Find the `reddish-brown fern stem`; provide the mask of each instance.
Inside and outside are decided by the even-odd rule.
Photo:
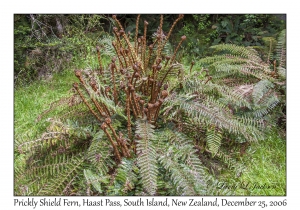
[[[128,86],[126,89],[126,107],[127,121],[128,137],[130,140],[131,136],[131,127],[130,112],[130,92]]]
[[[100,70],[100,75],[104,74],[103,73],[103,69],[101,57],[100,51],[100,47],[98,46],[96,47],[97,51],[98,59]]]
[[[158,121],[157,120],[160,108],[164,100],[165,99],[159,99],[158,102],[158,108],[157,106],[156,111],[154,117],[154,122]]]
[[[91,112],[98,120],[100,123],[101,121],[101,119],[97,114],[92,108],[91,106],[85,98],[83,94],[82,93],[79,88],[78,83],[74,83],[73,86],[76,90],[80,96],[83,101]]]
[[[96,100],[96,104],[97,103],[101,110],[97,109],[99,110],[99,113],[102,109],[101,108],[102,105],[104,112],[103,114],[102,112],[102,116],[105,117],[110,116],[110,113],[106,105],[100,102],[100,105]],[[98,89],[96,85],[96,83],[93,79],[90,83],[91,86],[96,93],[98,92],[98,93],[103,95],[107,95],[108,94],[103,94],[106,92],[99,90]]]
[[[123,135],[120,131],[119,133],[119,139],[121,143],[123,146],[124,150],[126,154],[126,157],[131,157],[129,150],[127,146],[126,141],[123,137]]]
[[[157,69],[157,65],[153,65],[152,67],[153,71],[152,76],[153,81],[152,83],[150,95],[151,95],[150,100],[151,104],[152,103],[155,101],[154,96],[155,82]]]
[[[169,60],[172,58],[169,56],[164,57],[166,58],[166,61],[164,65],[163,70],[166,68],[169,62]]]
[[[121,161],[121,157],[116,145],[111,136],[107,130],[107,125],[104,121],[101,126],[102,129],[106,134],[109,140],[113,147],[118,163]]]
[[[144,91],[145,85],[145,81],[148,79],[145,77],[140,79],[142,82],[139,84],[138,89],[138,90],[144,94],[145,94],[145,89]]]
[[[155,81],[155,86],[157,86],[157,87],[154,92],[153,100],[156,101],[157,98],[160,92],[160,87],[161,89],[162,84],[159,80],[157,83]]]
[[[178,44],[172,57],[170,63],[171,65],[173,63],[176,57],[176,55],[182,43],[186,38],[186,36],[182,36],[180,42]]]
[[[166,80],[166,78],[168,74],[173,68],[175,66],[171,65],[173,66],[170,66],[168,70],[164,76],[161,82],[163,85],[165,78]]]
[[[130,84],[134,83],[133,82],[133,78],[135,77],[135,75],[138,71],[138,67],[135,63],[133,66],[134,73],[133,71],[133,73],[130,80]]]
[[[135,75],[135,79],[133,83],[133,87],[136,88],[136,82],[137,82],[139,77],[139,74],[140,73],[134,73],[137,75],[138,75],[138,76],[136,76]]]
[[[144,118],[144,107],[145,101],[140,98],[139,99],[138,101],[141,113],[141,117]]]
[[[146,21],[144,21],[144,32],[142,50],[142,60],[144,68],[145,68],[146,62],[146,46],[147,40],[146,36],[147,34],[147,30],[148,22]]]
[[[163,19],[163,15],[161,15],[160,18],[160,23],[159,30],[157,36],[158,41],[157,54],[156,61],[159,57],[160,58],[161,55],[162,45],[163,36],[162,31]]]
[[[150,59],[153,49],[153,45],[152,43],[149,47],[149,51],[148,54],[146,61],[147,59],[145,66],[145,70],[146,72],[150,61]]]
[[[146,95],[150,94],[149,93],[149,89],[151,85],[152,86],[153,79],[152,78],[149,74],[148,76],[147,87],[146,91]]]
[[[107,94],[110,90],[110,87],[105,87],[104,94],[102,94],[103,96],[110,99],[111,100],[112,100],[111,96]],[[103,107],[105,111],[108,116],[112,116],[111,115],[108,108],[107,107],[104,103],[101,103],[101,104]]]
[[[132,98],[135,108],[136,108],[137,116],[140,116],[141,114],[140,106],[139,106],[138,102],[134,88],[133,88],[131,96],[132,96]]]
[[[125,49],[125,57],[129,58],[128,59],[128,66],[132,66],[134,64],[134,60],[132,56],[131,54],[130,56],[130,50],[129,49]]]
[[[209,76],[207,80],[206,80],[204,84],[207,84],[209,80],[210,81],[212,78],[213,77]]]
[[[111,121],[112,123],[111,118],[107,117],[109,118],[105,118],[105,122],[108,126],[112,132],[114,137],[116,140],[121,149],[123,155],[126,156],[127,156],[126,151],[125,152],[123,145],[122,147],[122,143],[119,138],[119,137],[116,133],[115,129],[112,127],[111,123]]]
[[[177,19],[173,22],[173,24],[170,29],[170,31],[169,31],[167,36],[163,44],[163,48],[165,46],[174,28],[178,21],[184,17],[184,15],[182,14],[180,15],[179,15]]]
[[[120,39],[120,33],[118,32],[118,28],[117,27],[113,27],[113,32],[115,36],[117,39],[117,45],[120,49],[122,47],[122,43]]]
[[[148,110],[149,109],[145,108],[143,110],[144,113],[143,118],[144,116],[144,114],[149,122],[148,114]]]
[[[135,118],[137,118],[139,114],[138,109],[137,105],[136,107],[136,102],[134,92],[134,88],[130,83],[128,87],[129,88],[130,94],[130,105],[132,108],[132,110],[134,114]]]
[[[117,20],[116,15],[113,15],[113,18],[116,22],[120,28],[122,32],[122,35],[125,40],[125,42],[126,42],[129,49],[129,51],[132,57],[133,61],[134,64],[137,60],[138,60],[137,55],[130,42],[127,35],[125,34],[127,33],[123,33],[124,31],[124,30],[120,22]]]
[[[161,106],[164,101],[164,100],[168,95],[168,94],[167,90],[163,90],[161,93],[161,97],[158,101],[158,106],[156,110],[155,116],[154,117],[154,121],[156,122],[158,117],[159,111]]]
[[[98,92],[98,88],[96,84],[96,82],[93,78],[90,82],[90,85],[94,91],[95,92],[97,93]]]
[[[125,56],[124,57],[126,63],[126,58],[125,58],[127,55],[129,63],[133,63],[137,60],[138,60],[137,55],[136,55],[132,46],[123,28],[117,19],[115,19],[119,25],[121,29],[120,31],[116,33],[119,36],[123,36],[123,38],[124,38],[127,45],[128,45],[128,49],[125,49],[125,54],[124,54]],[[122,48],[122,45],[123,47],[121,40],[120,42],[120,48]],[[128,64],[130,65],[132,64]]]
[[[138,53],[137,41],[138,33],[138,29],[139,25],[140,13],[137,17],[136,24],[135,37],[134,41],[135,43],[134,47],[135,45],[135,52]]]
[[[106,117],[108,115],[106,110],[105,112],[101,107],[101,106],[105,107],[104,106],[101,102],[100,104],[95,100],[92,98],[93,101],[95,105],[100,113],[102,117]],[[90,83],[90,84],[92,88],[97,94],[98,91],[98,87],[97,89],[96,83],[93,79]]]
[[[82,79],[82,75],[81,70],[75,70],[75,76],[78,78],[82,85],[84,85],[85,88],[85,82],[83,78]]]
[[[102,117],[106,117],[107,116],[106,112],[102,109],[100,105],[96,100],[92,98],[92,100],[94,103],[99,112]]]
[[[114,71],[116,68],[115,59],[113,59],[111,64],[110,66],[112,78],[113,86],[113,95],[115,104],[117,104],[118,100],[117,102],[117,92],[116,88],[115,79]]]
[[[131,95],[131,92],[130,94],[130,102],[129,100],[130,104],[130,108],[131,107],[135,118],[137,118],[137,113],[134,106]]]
[[[192,71],[192,69],[195,63],[196,62],[192,61],[190,69],[190,74]]]
[[[158,38],[157,40],[156,38],[152,44],[154,48],[155,46],[158,42]]]
[[[77,78],[78,78],[88,94],[95,105],[101,116],[105,116],[104,112],[103,111],[98,102],[94,99],[89,91],[83,78],[82,77],[81,71],[79,70],[75,70],[75,74]],[[95,89],[96,84],[95,84],[91,82]],[[93,82],[95,82],[94,80]]]
[[[128,69],[128,64],[126,59],[126,55],[124,51],[126,51],[122,48],[120,48],[120,52],[125,62],[126,69],[127,67]]]
[[[147,118],[150,123],[152,120],[152,119],[153,115],[152,117],[153,113],[154,109],[155,109],[154,104],[150,103],[148,103],[148,107]]]
[[[119,62],[120,63],[122,68],[124,68],[123,62],[122,61],[120,57],[120,50],[118,50],[115,42],[112,42],[112,44],[117,54],[117,55]]]
[[[142,43],[141,38],[138,38],[138,41],[137,50],[136,54],[139,55],[140,49],[142,44],[140,43]]]

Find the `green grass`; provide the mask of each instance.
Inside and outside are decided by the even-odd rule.
[[[237,162],[243,165],[244,169],[243,173],[239,176],[236,176],[235,172],[227,169],[219,176],[220,180],[226,184],[219,186],[230,189],[237,195],[252,196],[286,196],[286,141],[277,135],[275,130],[274,132],[269,134],[267,138],[256,143],[252,143],[248,148],[245,153]]]
[[[248,148],[245,154],[238,162],[244,165],[246,169],[240,177],[235,177],[234,173],[228,169],[220,178],[228,183],[226,187],[231,188],[236,195],[286,195],[286,144],[285,140],[279,137],[274,131],[266,139],[259,142],[251,144]],[[37,117],[44,111],[49,108],[51,103],[58,100],[63,96],[67,96],[73,82],[78,81],[72,70],[61,73],[54,74],[51,81],[37,81],[25,87],[18,87],[14,92],[14,128],[15,142],[22,138],[30,139],[35,138],[44,132],[48,124],[45,118],[36,123]],[[24,167],[24,155],[19,155],[15,153],[15,168]]]
[[[253,145],[248,149],[247,154],[249,154],[242,158],[242,160],[247,166],[245,171],[241,177],[241,182],[249,183],[250,190],[245,191],[247,195],[270,195],[274,196],[281,195],[286,195],[286,141],[273,133],[267,139]]]
[[[48,109],[50,104],[55,101],[60,99],[62,97],[67,95],[72,86],[72,83],[77,80],[72,71],[66,71],[62,73],[57,73],[53,75],[52,81],[38,81],[34,82],[26,87],[18,87],[14,92],[14,130],[15,138],[34,137],[36,132],[40,133],[41,129],[45,128],[46,124],[47,124],[45,120],[41,120],[40,122],[36,122],[37,117],[45,110]]]

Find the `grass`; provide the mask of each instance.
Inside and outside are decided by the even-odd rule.
[[[246,168],[240,177],[235,177],[232,171],[228,170],[223,173],[221,179],[228,183],[226,187],[230,188],[234,191],[236,195],[286,195],[286,142],[273,132],[266,139],[256,143],[251,144],[248,148],[246,154],[240,158],[239,163],[242,163]],[[67,71],[54,74],[52,80],[48,81],[37,81],[26,87],[20,87],[14,90],[14,129],[15,141],[25,138],[32,139],[42,134],[49,123],[44,119],[36,123],[37,118],[44,110],[48,109],[50,104],[64,96],[68,95],[68,91],[71,89],[72,85],[77,79],[74,75],[73,71]],[[19,155],[15,153],[15,168],[19,165],[24,164],[24,155]]]
[[[270,195],[274,196],[281,195],[286,195],[286,144],[285,140],[277,136],[274,132],[265,140],[253,145],[248,149],[247,154],[242,160],[247,165],[246,170],[241,177],[241,182],[245,183],[249,183],[250,190],[246,191],[247,195]]]
[[[224,182],[220,187],[231,189],[236,195],[251,196],[286,196],[286,141],[277,135],[275,130],[274,132],[269,134],[267,138],[256,143],[252,143],[248,148],[243,156],[238,161],[238,163],[243,165],[244,171],[240,176],[236,176],[235,172],[231,170],[226,170],[220,175],[219,179]]]
[[[72,86],[72,82],[76,81],[76,77],[75,77],[73,72],[69,71],[66,71],[62,73],[58,73],[54,74],[51,81],[37,81],[26,87],[18,87],[14,92],[14,130],[15,138],[28,137],[33,137],[34,133],[39,132],[45,127],[47,123],[43,121],[37,123],[36,120],[39,115],[45,110],[48,109],[50,104],[55,101],[66,95]]]

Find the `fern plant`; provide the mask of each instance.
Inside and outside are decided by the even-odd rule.
[[[112,17],[116,25],[113,30],[115,39],[110,46],[116,51],[107,67],[103,63],[102,48],[107,50],[107,46],[97,47],[97,57],[99,64],[98,69],[74,70],[79,82],[74,84],[70,98],[64,98],[55,103],[38,118],[41,119],[56,107],[62,107],[56,116],[51,118],[49,128],[40,138],[33,140],[17,139],[16,144],[16,153],[21,154],[19,161],[24,161],[22,167],[16,168],[15,180],[22,180],[22,185],[16,184],[15,194],[26,195],[227,195],[233,193],[227,189],[217,189],[218,179],[209,172],[213,172],[211,159],[218,158],[226,165],[235,170],[240,170],[239,164],[228,154],[227,148],[230,143],[241,143],[261,140],[264,134],[263,130],[266,125],[264,108],[270,111],[278,97],[269,91],[277,81],[269,75],[268,67],[259,61],[259,57],[253,49],[229,45],[215,46],[216,51],[227,50],[232,55],[220,55],[200,60],[199,64],[208,69],[201,72],[193,70],[194,62],[188,70],[176,60],[176,55],[186,37],[182,36],[180,41],[173,50],[168,47],[168,42],[174,27],[183,16],[181,15],[175,20],[168,33],[162,33],[163,15],[160,16],[160,23],[152,41],[146,38],[148,22],[144,21],[143,33],[139,34],[138,26],[141,16],[138,15],[136,25],[136,32],[134,36],[127,34],[116,16]],[[255,87],[248,91],[236,85],[232,87],[225,78],[229,76],[235,79],[233,83],[238,84],[238,77],[251,76],[248,81],[256,81]],[[254,98],[248,98],[251,93]]]

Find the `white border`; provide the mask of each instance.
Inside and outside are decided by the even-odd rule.
[[[237,13],[241,14],[248,13],[287,13],[287,36],[288,40],[287,49],[287,87],[288,91],[287,98],[287,122],[288,126],[287,131],[287,158],[288,162],[287,173],[287,197],[249,197],[252,200],[280,200],[287,198],[288,202],[288,208],[298,207],[298,202],[299,180],[295,178],[299,173],[299,140],[296,132],[299,128],[298,118],[299,110],[298,94],[299,90],[296,86],[299,82],[299,43],[299,19],[297,8],[299,8],[295,1],[259,0],[243,1],[239,0],[231,1],[218,0],[210,1],[188,0],[183,1],[175,0],[170,1],[154,0],[145,1],[137,0],[131,1],[127,0],[93,1],[89,1],[85,0],[80,3],[73,1],[64,1],[60,0],[42,1],[34,0],[18,1],[2,1],[1,6],[1,16],[0,20],[1,32],[1,45],[0,51],[1,55],[0,76],[1,103],[0,115],[1,119],[0,123],[1,137],[0,135],[1,175],[0,206],[4,209],[10,209],[13,205],[13,108],[13,13],[104,13],[108,14],[129,13],[184,13],[216,13]],[[242,200],[244,197],[230,197],[227,199],[236,200]],[[123,201],[126,197],[112,197],[112,199]],[[76,198],[71,199],[81,201],[84,197]],[[60,209],[69,207],[57,207]],[[82,209],[91,209],[89,208],[79,208]],[[102,207],[93,207],[96,208],[104,208]],[[218,197],[221,199],[226,197]],[[229,209],[233,207],[225,207]]]

